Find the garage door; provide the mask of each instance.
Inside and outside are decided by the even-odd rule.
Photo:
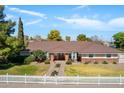
[[[120,54],[119,57],[119,63],[124,63],[124,54]]]

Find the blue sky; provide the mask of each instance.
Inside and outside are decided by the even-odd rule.
[[[85,5],[81,6],[77,5],[55,5],[57,6],[51,5],[48,6],[44,5],[22,5],[18,5],[14,6],[10,5],[11,6],[6,6],[5,11],[5,12],[7,15],[6,19],[11,19],[15,20],[18,25],[18,18],[21,17],[23,21],[24,25],[24,33],[29,36],[41,35],[44,38],[46,38],[50,30],[55,29],[56,29],[60,31],[63,38],[65,38],[65,36],[71,36],[71,39],[74,40],[76,39],[77,35],[82,34],[82,33],[87,35],[89,37],[96,35],[105,40],[111,40],[111,38],[115,33],[124,31],[124,14],[123,9],[124,11],[124,6],[119,6],[96,5],[89,6]],[[17,25],[16,24],[16,29],[15,36],[17,33]]]

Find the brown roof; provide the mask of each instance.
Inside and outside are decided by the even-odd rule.
[[[109,47],[99,44],[97,44],[93,42],[89,42],[75,41],[69,41],[71,42],[67,41],[30,41],[27,48],[31,50],[31,51],[38,50],[38,49],[52,53],[53,51],[53,53],[56,52],[72,52],[87,53],[120,53],[120,51],[116,49]]]

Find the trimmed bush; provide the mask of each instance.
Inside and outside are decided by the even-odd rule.
[[[101,62],[104,64],[108,64],[108,62],[106,61]]]
[[[37,51],[33,51],[33,53],[32,53],[35,58],[35,61],[40,62],[44,62],[42,61],[46,60],[46,52],[44,52],[41,50],[35,50]]]
[[[35,57],[32,55],[28,56],[30,57],[25,58],[24,63],[25,64],[29,64],[34,61],[35,61]]]
[[[118,63],[114,61],[113,64],[117,64]]]
[[[94,61],[94,64],[98,64],[97,60],[95,63]]]
[[[14,64],[12,63],[0,63],[0,69],[7,69],[14,66]]]
[[[51,74],[51,76],[55,76],[59,74],[58,73],[55,69]]]
[[[89,64],[91,62],[88,61],[86,62],[83,63],[85,64]]]
[[[56,64],[56,67],[60,67],[60,64]]]
[[[7,59],[12,63],[15,63],[21,65],[19,64],[24,64],[25,57],[26,58],[28,57],[26,56],[12,56]]]
[[[71,65],[72,64],[72,60],[70,60],[66,61],[67,66],[68,65]]]
[[[44,63],[46,64],[50,64],[50,60],[45,60]]]

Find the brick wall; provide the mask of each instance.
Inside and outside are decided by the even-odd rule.
[[[54,54],[50,54],[50,61],[53,62],[54,60]]]
[[[69,58],[69,54],[65,54],[64,57],[65,55],[65,61],[68,61]]]

